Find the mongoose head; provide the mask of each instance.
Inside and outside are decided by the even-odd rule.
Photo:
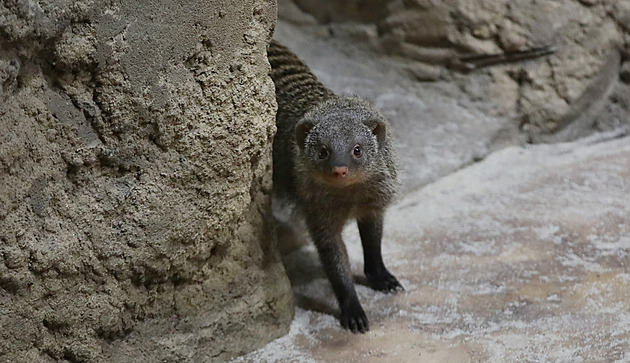
[[[357,99],[345,98],[335,98],[308,112],[297,124],[295,128],[295,139],[300,160],[300,169],[311,174],[319,182],[326,185],[336,187],[343,187],[362,182],[370,177],[371,171],[377,169],[387,143],[389,143],[387,132],[387,122],[384,117],[365,102]]]

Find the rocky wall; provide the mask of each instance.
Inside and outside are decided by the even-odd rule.
[[[464,0],[383,0],[368,4],[360,0],[347,0],[333,3],[307,0],[281,0],[279,15],[286,21],[302,25],[321,24],[328,29],[329,36],[348,37],[349,41],[368,44],[378,53],[401,60],[400,65],[411,77],[422,81],[455,80],[474,98],[493,104],[497,115],[514,117],[515,125],[533,142],[547,142],[571,140],[598,130],[607,130],[622,124],[630,124],[630,104],[626,101],[630,96],[630,81],[624,78],[630,63],[630,3],[626,1],[602,0],[519,1],[509,0],[468,1]],[[490,62],[487,57],[509,55],[517,51],[540,48],[552,50],[553,54],[510,62]],[[445,68],[453,72],[445,77]]]
[[[45,1],[15,0],[0,2],[0,361],[30,362],[65,361],[152,361],[221,361],[253,349],[286,332],[293,313],[290,287],[274,247],[270,217],[271,151],[276,104],[265,51],[275,23],[276,2],[267,0],[241,1]]]

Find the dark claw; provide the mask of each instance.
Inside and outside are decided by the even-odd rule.
[[[340,322],[341,322],[342,327],[351,331],[354,333],[364,333],[369,331],[369,325],[368,320],[362,308],[358,302],[352,305],[345,309],[342,309]]]
[[[375,290],[380,291],[386,293],[396,293],[400,291],[404,291],[404,287],[400,283],[390,272],[386,270],[382,272],[377,274],[369,274],[366,276],[371,286]]]

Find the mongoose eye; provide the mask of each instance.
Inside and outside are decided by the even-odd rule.
[[[360,145],[356,144],[353,150],[353,153],[356,158],[360,158],[362,155],[362,151]]]
[[[329,155],[329,154],[328,150],[324,147],[322,147],[318,155],[320,159],[326,159]]]

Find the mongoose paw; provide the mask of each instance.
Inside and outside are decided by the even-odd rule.
[[[404,291],[404,287],[400,283],[389,271],[385,270],[384,272],[376,274],[365,274],[371,286],[375,290],[380,291],[386,293],[396,293],[400,291]]]
[[[361,306],[358,301],[349,305],[348,307],[342,308],[341,313],[340,322],[343,328],[347,329],[355,333],[366,333],[369,329],[369,325],[368,320]]]

